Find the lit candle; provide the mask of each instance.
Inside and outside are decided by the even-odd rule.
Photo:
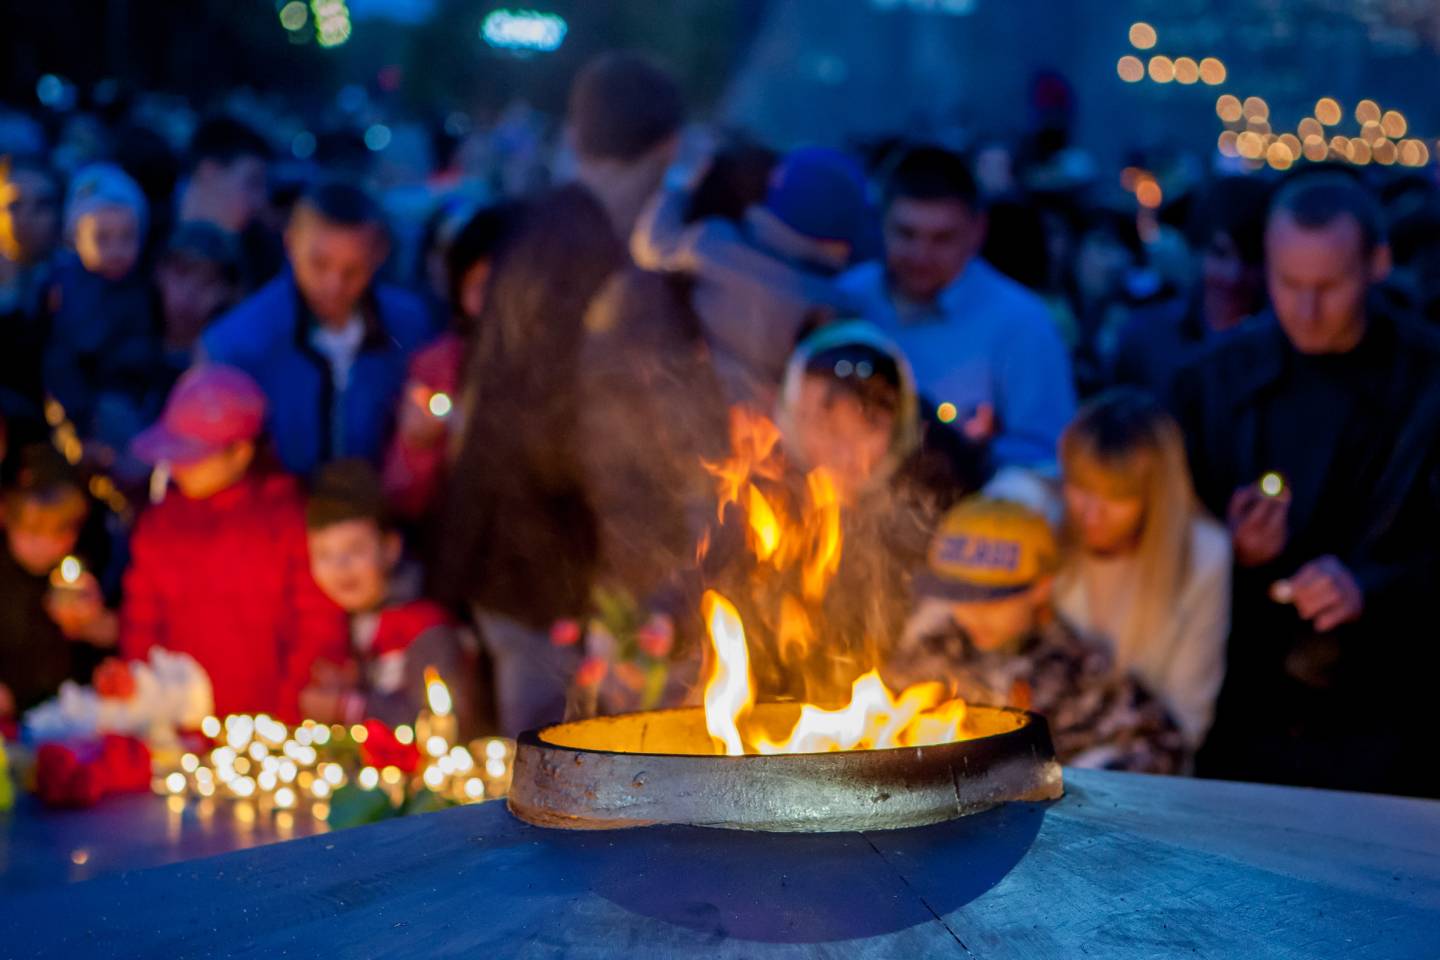
[[[453,702],[448,688],[434,667],[426,667],[424,674],[428,709],[422,710],[415,724],[416,742],[428,748],[434,738],[439,738],[447,747],[458,739],[458,722],[453,713]]]
[[[85,571],[82,561],[74,555],[67,555],[50,574],[50,583],[53,589],[76,591],[80,589],[79,583]]]

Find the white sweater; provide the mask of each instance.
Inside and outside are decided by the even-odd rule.
[[[1168,709],[1193,749],[1201,743],[1212,722],[1215,701],[1224,676],[1226,641],[1230,624],[1232,552],[1226,530],[1209,519],[1197,518],[1192,525],[1192,551],[1190,568],[1167,629],[1146,644],[1131,668],[1138,678]],[[1115,653],[1115,637],[1133,613],[1138,585],[1138,561],[1136,557],[1098,558],[1082,555],[1056,577],[1055,604],[1061,616],[1085,638]]]

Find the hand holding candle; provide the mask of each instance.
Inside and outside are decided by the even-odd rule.
[[[114,614],[107,609],[97,579],[85,569],[83,564],[76,556],[66,556],[50,575],[50,589],[44,600],[46,612],[67,638],[86,642],[102,648],[113,647],[116,638],[117,626]]]
[[[400,406],[398,430],[406,443],[419,448],[429,448],[443,441],[447,431],[447,423],[454,406],[453,400],[448,393],[416,381],[411,381],[406,388],[406,401]]]
[[[1254,484],[1238,489],[1232,497],[1227,513],[1227,520],[1233,539],[1236,564],[1245,567],[1262,566],[1274,560],[1283,552],[1288,536],[1288,511],[1291,499],[1289,488],[1279,473],[1268,472]]]

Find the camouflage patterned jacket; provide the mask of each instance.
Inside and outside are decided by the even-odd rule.
[[[1130,675],[1113,670],[1108,652],[1085,645],[1075,632],[1057,618],[1023,641],[1017,652],[983,652],[975,649],[966,635],[947,617],[939,627],[916,633],[893,654],[885,672],[892,683],[939,679],[950,683],[956,694],[973,703],[1020,707],[1046,716],[1058,758],[1068,766],[1169,774],[1180,774],[1187,758],[1182,734],[1163,706]]]

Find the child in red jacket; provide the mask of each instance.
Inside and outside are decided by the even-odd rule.
[[[346,640],[345,615],[318,590],[309,572],[301,494],[292,478],[252,468],[265,411],[265,397],[253,380],[237,369],[213,364],[186,372],[172,390],[160,422],[136,438],[131,450],[140,461],[169,469],[176,489],[139,519],[131,542],[132,560],[124,579],[119,643],[126,658],[144,658],[153,645],[192,655],[211,676],[217,714],[266,712],[284,719],[298,720],[298,698],[317,660],[344,661]]]
[[[347,672],[320,668],[300,699],[304,715],[320,721],[353,723],[370,716],[392,726],[413,722],[427,705],[426,670],[436,672],[448,688],[461,735],[474,733],[474,693],[475,662],[469,636],[440,605],[418,598],[399,572],[403,544],[386,507],[380,477],[365,461],[349,460],[331,464],[318,473],[306,510],[312,574],[323,591],[350,615],[353,665]]]

